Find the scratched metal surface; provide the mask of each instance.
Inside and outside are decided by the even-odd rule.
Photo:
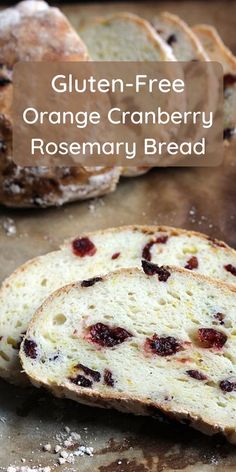
[[[220,438],[208,438],[183,426],[166,424],[147,418],[138,418],[113,412],[94,409],[78,405],[72,402],[54,399],[47,393],[37,390],[23,390],[0,381],[0,466],[4,470],[10,465],[51,466],[53,471],[69,472],[156,472],[180,470],[187,472],[236,472],[236,448],[227,444]],[[27,259],[54,249],[66,238],[81,232],[132,223],[167,224],[201,231],[225,240],[236,248],[236,186],[236,144],[232,143],[226,150],[224,165],[214,169],[168,169],[154,170],[144,176],[134,179],[123,179],[116,192],[96,201],[69,205],[62,208],[28,211],[16,211],[0,208],[0,280]],[[211,23],[217,26],[227,44],[236,52],[235,26],[236,16],[236,2],[165,1],[156,3],[100,4],[64,6],[63,8],[77,26],[80,18],[117,10],[133,11],[149,18],[158,10],[165,9],[179,14],[191,23],[202,21]],[[48,443],[54,446],[58,443],[56,435],[63,431],[66,425],[82,435],[81,443],[94,447],[95,456],[78,458],[74,465],[58,466],[56,454],[42,452],[42,445]],[[7,218],[13,218],[17,234],[8,237],[3,227]],[[20,462],[23,457],[26,463]]]

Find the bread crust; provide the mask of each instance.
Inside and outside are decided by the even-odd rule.
[[[89,57],[86,47],[62,13],[56,8],[49,7],[45,2],[40,0],[39,2],[23,1],[15,7],[0,11],[0,74],[11,81],[0,89],[0,203],[10,207],[45,207],[63,204],[67,202],[96,197],[115,190],[120,174],[120,168],[102,167],[58,167],[54,168],[38,167],[25,168],[15,165],[12,159],[12,118],[11,109],[13,97],[12,72],[13,66],[20,61],[88,61]]]
[[[192,414],[182,407],[177,410],[168,407],[168,405],[143,399],[123,393],[109,391],[110,394],[95,392],[88,388],[80,387],[70,382],[66,382],[61,385],[53,383],[49,384],[37,376],[35,368],[34,370],[34,376],[27,374],[32,384],[37,387],[43,387],[52,392],[56,397],[72,399],[77,402],[96,407],[109,409],[112,408],[125,413],[132,413],[136,415],[149,416],[164,419],[162,417],[180,421],[188,424],[192,427],[208,435],[221,434],[231,443],[236,444],[236,428],[229,427],[225,428],[213,422],[210,418]],[[199,274],[190,272],[184,269],[168,265],[167,269],[171,274],[178,273],[218,288],[224,292],[231,292],[236,293],[236,287],[223,282],[213,280],[209,277]],[[30,332],[39,318],[44,316],[44,312],[49,304],[61,294],[65,295],[73,288],[81,290],[81,283],[73,283],[59,289],[49,296],[47,299],[36,312],[29,325],[26,336],[30,336]],[[106,275],[103,277],[103,281],[119,274],[125,275],[126,274],[133,275],[142,273],[138,268],[123,268]],[[20,354],[20,359],[24,370],[24,362],[25,354],[21,345]]]
[[[188,25],[180,18],[176,15],[172,14],[168,12],[162,12],[159,16],[160,20],[163,22],[178,28],[183,34],[188,36],[188,39],[195,51],[196,57],[198,60],[205,61],[209,61],[209,58],[206,52],[197,37]],[[154,17],[153,24],[155,28],[155,19]]]
[[[192,30],[197,36],[198,34],[200,39],[201,35],[202,34],[203,34],[211,40],[213,40],[217,46],[218,46],[220,51],[223,55],[228,63],[228,71],[226,68],[225,72],[230,72],[230,68],[232,68],[235,72],[236,70],[236,58],[223,42],[221,38],[216,29],[212,26],[204,24],[198,24],[200,25],[195,25],[192,29]],[[226,66],[226,63],[222,63],[223,67]]]

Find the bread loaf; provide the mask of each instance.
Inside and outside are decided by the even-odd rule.
[[[0,375],[14,383],[24,383],[25,378],[21,373],[18,356],[19,346],[34,312],[53,291],[67,284],[82,279],[103,275],[118,268],[127,267],[140,267],[142,258],[160,265],[169,264],[187,268],[193,272],[202,273],[230,283],[236,283],[236,252],[223,243],[200,234],[166,227],[133,226],[104,230],[96,233],[82,235],[64,245],[61,249],[36,258],[19,267],[3,284],[0,291]]]
[[[20,353],[23,368],[35,386],[44,386],[59,397],[66,397],[93,406],[116,409],[134,414],[167,417],[187,422],[191,426],[208,434],[222,433],[231,442],[236,443],[236,370],[235,366],[236,350],[235,330],[236,288],[212,280],[189,271],[162,266],[143,261],[143,273],[137,269],[122,269],[103,277],[97,277],[64,287],[50,296],[37,311],[27,331]]]
[[[23,1],[15,7],[0,11],[0,203],[12,207],[45,207],[102,195],[115,189],[120,173],[120,168],[111,168],[61,167],[55,168],[37,167],[25,168],[15,165],[12,160],[12,117],[11,113],[13,88],[12,79],[13,66],[20,61],[79,61],[90,60],[84,44],[62,13],[56,8],[50,8],[45,2],[41,1]]]

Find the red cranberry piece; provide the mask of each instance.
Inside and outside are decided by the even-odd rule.
[[[37,351],[37,345],[35,341],[29,339],[25,339],[23,344],[23,348],[26,356],[31,358],[36,360],[38,352]]]
[[[171,34],[168,38],[166,42],[167,42],[168,45],[173,46],[171,45],[175,43],[176,41],[177,43],[177,38],[175,34]]]
[[[207,380],[207,377],[203,374],[200,372],[196,370],[187,370],[186,373],[191,377],[197,380],[203,381],[201,380]]]
[[[133,335],[121,327],[112,328],[102,323],[98,323],[89,327],[89,337],[91,341],[103,347],[112,347],[122,343],[127,339]]]
[[[94,285],[94,284],[103,280],[101,277],[93,277],[95,278],[91,278],[87,280],[83,280],[81,283],[81,287],[89,287]]]
[[[113,260],[117,259],[120,255],[120,252],[117,252],[113,254],[111,258]]]
[[[151,254],[150,250],[152,247],[154,243],[155,242],[150,242],[146,244],[143,249],[142,254],[143,259],[145,259],[147,261],[151,261]]]
[[[232,382],[228,380],[224,380],[222,381],[221,381],[219,385],[222,391],[227,392],[228,392],[228,393],[236,390],[236,382]]]
[[[224,90],[228,87],[234,85],[236,82],[236,76],[232,74],[225,74],[223,79],[224,85]]]
[[[186,269],[193,270],[198,268],[198,260],[196,256],[192,256],[187,262],[185,266]]]
[[[223,347],[227,340],[227,336],[223,333],[214,329],[210,328],[200,328],[198,331],[198,335],[200,342],[204,348],[215,348],[220,349]]]
[[[87,237],[81,237],[83,238],[76,239],[72,242],[72,246],[73,252],[76,256],[82,257],[89,256],[93,256],[96,252],[97,249],[96,248],[92,241]]]
[[[224,266],[225,270],[229,272],[234,276],[236,276],[236,267],[231,264],[228,264]]]
[[[153,245],[156,244],[164,244],[167,242],[168,238],[168,236],[166,235],[165,235],[157,237],[154,241],[151,241],[149,242],[144,246],[142,254],[143,259],[148,260],[146,261],[151,261],[151,253],[150,251]]]
[[[146,339],[146,344],[147,348],[151,350],[152,352],[153,353],[163,357],[166,356],[170,356],[175,354],[182,349],[182,347],[180,343],[173,337],[169,336],[165,337],[160,337],[156,334],[154,334],[151,339],[150,337]]]
[[[225,315],[221,313],[216,313],[214,316],[215,319],[218,320],[221,325],[224,325],[224,321]]]
[[[82,375],[79,375],[75,378],[69,378],[70,381],[76,385],[77,385],[81,387],[87,388],[91,388],[92,386],[92,381],[88,379]]]
[[[100,372],[93,370],[82,364],[78,364],[76,367],[77,369],[81,369],[85,374],[86,375],[91,377],[95,382],[99,382],[101,380],[101,376]]]
[[[152,263],[145,260],[142,260],[142,266],[143,270],[147,275],[152,276],[156,274],[158,275],[159,282],[160,281],[166,282],[168,278],[169,278],[171,274],[167,269],[167,268],[163,266],[159,267],[158,265]]]
[[[115,382],[113,378],[112,373],[110,370],[106,369],[104,371],[104,382],[107,386],[114,387],[114,384]]]

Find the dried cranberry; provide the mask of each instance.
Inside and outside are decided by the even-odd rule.
[[[150,250],[152,247],[154,243],[153,241],[148,243],[144,246],[142,253],[142,257],[147,261],[151,261],[151,254]]]
[[[77,369],[81,369],[86,375],[91,377],[95,382],[99,382],[101,380],[101,376],[100,372],[93,370],[82,364],[75,365]]]
[[[230,128],[230,127],[224,129],[223,136],[224,140],[230,140],[236,133],[236,128],[234,127]]]
[[[31,358],[36,360],[38,352],[37,351],[37,345],[35,341],[29,339],[25,339],[23,344],[23,348],[26,356]]]
[[[187,370],[186,373],[191,377],[197,380],[203,381],[201,380],[207,380],[207,377],[203,374],[200,372],[196,370]]]
[[[225,270],[229,272],[234,276],[236,276],[236,267],[231,264],[228,264],[224,266]]]
[[[236,82],[236,76],[232,74],[225,74],[223,79],[224,85],[224,90],[228,87],[234,85]]]
[[[95,278],[91,278],[87,280],[83,280],[81,283],[81,287],[89,287],[93,285],[98,282],[102,281],[103,279],[100,277],[93,277]]]
[[[97,249],[96,248],[92,241],[87,237],[81,237],[83,238],[76,239],[72,242],[72,246],[73,252],[76,256],[82,257],[87,256],[93,256],[96,252]]]
[[[182,347],[180,343],[173,337],[169,336],[165,337],[160,337],[156,334],[154,334],[151,338],[147,338],[145,343],[147,348],[151,350],[154,354],[156,354],[160,356],[170,356],[175,354],[182,349]]]
[[[150,276],[157,274],[158,276],[159,281],[161,281],[165,282],[169,278],[171,274],[167,269],[167,268],[163,266],[159,267],[158,265],[152,263],[145,260],[142,260],[142,266],[144,273]]]
[[[171,34],[167,39],[167,41],[166,41],[168,45],[172,46],[173,43],[177,42],[177,38],[175,34]]]
[[[225,392],[231,392],[236,390],[236,382],[232,382],[228,380],[224,380],[222,381],[221,381],[219,385],[220,385],[221,390]]]
[[[187,262],[185,266],[186,269],[193,270],[198,268],[198,260],[196,256],[192,256]]]
[[[92,381],[88,379],[82,375],[79,375],[75,378],[69,378],[70,381],[75,384],[81,387],[87,388],[91,388],[92,386]]]
[[[227,336],[223,333],[214,329],[210,328],[200,328],[198,331],[198,336],[200,341],[203,346],[201,347],[210,348],[215,348],[219,349],[223,347],[227,340]]]
[[[222,326],[224,323],[224,321],[225,315],[221,313],[216,313],[214,316],[215,319],[219,321]]]
[[[104,382],[107,386],[114,387],[114,384],[115,382],[113,378],[112,373],[110,370],[106,369],[104,371]]]
[[[111,258],[113,260],[117,259],[120,255],[120,252],[117,252],[113,254]]]
[[[145,260],[150,261],[151,261],[151,253],[150,251],[153,245],[156,244],[164,244],[167,242],[168,238],[168,236],[167,235],[163,235],[158,237],[154,240],[147,243],[143,249],[142,256]]]
[[[126,330],[120,327],[112,328],[102,323],[98,323],[89,327],[89,338],[91,341],[104,347],[111,347],[115,346],[124,342],[128,338],[133,335]]]

